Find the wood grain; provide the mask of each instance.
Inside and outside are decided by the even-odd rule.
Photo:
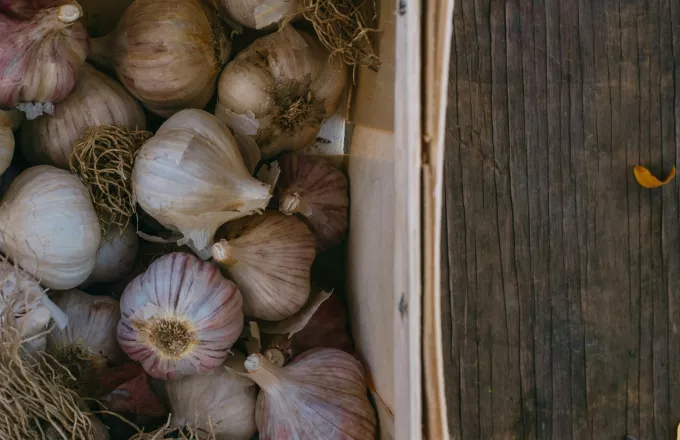
[[[680,196],[677,181],[657,190],[642,189],[634,180],[632,167],[640,163],[662,177],[676,164],[680,143],[680,3],[674,0],[458,0],[455,7],[448,94],[442,241],[442,313],[449,430],[454,439],[620,439],[628,435],[640,440],[671,438],[680,419],[680,223],[679,218]]]

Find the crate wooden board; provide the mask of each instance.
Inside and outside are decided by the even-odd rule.
[[[449,423],[452,439],[622,439],[627,435],[639,440],[675,438],[675,428],[680,419],[680,194],[677,180],[664,188],[652,191],[638,187],[631,168],[640,162],[662,177],[677,163],[680,149],[680,2],[659,0],[600,1],[596,0],[514,1],[458,0],[455,12],[447,123],[443,270],[445,357]]]

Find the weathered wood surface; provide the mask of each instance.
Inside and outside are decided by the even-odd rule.
[[[632,167],[639,162],[663,177],[678,160],[680,145],[680,0],[457,0],[451,67],[446,159],[443,270],[444,342],[449,420],[453,439],[623,439],[626,434],[640,440],[673,439],[680,420],[680,195],[677,181],[657,190],[640,189],[633,178]]]

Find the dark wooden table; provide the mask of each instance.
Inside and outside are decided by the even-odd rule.
[[[663,178],[677,162],[680,149],[680,0],[457,0],[452,55],[447,141],[443,283],[444,337],[449,419],[453,439],[623,439],[627,434],[638,440],[673,439],[680,416],[680,199],[677,181],[657,190],[641,189],[633,178],[632,167],[641,163]]]

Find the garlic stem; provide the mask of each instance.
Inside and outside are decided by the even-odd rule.
[[[230,267],[238,263],[238,260],[231,256],[229,250],[229,243],[225,240],[221,240],[212,246],[212,255],[215,260],[220,263],[228,267]]]
[[[248,377],[258,384],[258,386],[269,393],[280,391],[281,393],[283,390],[279,377],[284,374],[283,369],[273,363],[264,356],[258,353],[248,355],[244,363],[244,367],[248,373]]]
[[[59,8],[57,16],[60,21],[66,24],[72,23],[79,19],[82,15],[82,10],[80,6],[76,3],[74,4],[70,4],[64,5]]]
[[[310,206],[307,203],[297,192],[296,192],[291,194],[286,194],[282,199],[280,203],[280,208],[281,212],[287,215],[290,215],[295,213],[299,213],[307,217],[312,215],[312,211]]]

